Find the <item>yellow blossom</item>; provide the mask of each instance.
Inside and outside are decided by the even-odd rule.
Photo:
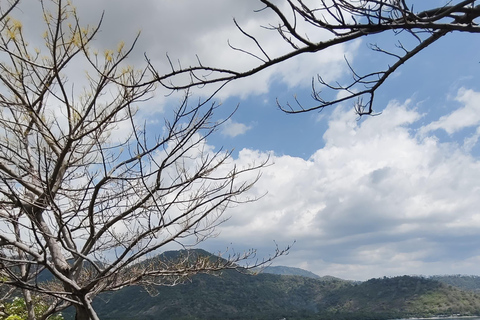
[[[125,44],[124,41],[122,41],[118,44],[117,51],[119,53],[120,53],[124,47]]]
[[[111,62],[113,58],[113,51],[111,50],[105,50],[104,55],[105,53],[105,58],[107,62]]]
[[[133,71],[133,67],[131,66],[126,66],[128,67],[123,67],[121,71],[121,74],[125,74],[130,73]]]
[[[82,41],[81,40],[81,34],[79,33],[75,33],[72,37],[72,43],[76,46],[81,46]]]
[[[16,30],[21,30],[22,26],[22,25],[21,21],[15,19],[11,19],[14,21],[12,21],[13,27]]]
[[[15,31],[10,29],[8,29],[7,32],[8,37],[13,40],[15,39],[16,35]]]

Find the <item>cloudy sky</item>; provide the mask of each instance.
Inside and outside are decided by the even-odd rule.
[[[220,119],[227,116],[238,105],[238,110],[207,143],[217,148],[233,149],[237,164],[257,163],[269,156],[271,165],[263,169],[261,178],[252,191],[253,195],[266,195],[258,201],[239,206],[226,212],[230,219],[219,230],[221,235],[201,245],[207,250],[216,251],[231,247],[238,251],[257,247],[260,258],[273,252],[276,243],[281,247],[295,243],[288,256],[278,259],[275,264],[304,268],[318,274],[360,280],[376,277],[410,274],[480,274],[480,81],[480,43],[475,35],[450,34],[401,68],[377,93],[374,109],[382,115],[358,119],[349,102],[317,112],[299,115],[286,115],[276,108],[276,99],[282,103],[293,102],[295,96],[307,106],[313,105],[310,96],[311,79],[318,74],[331,81],[346,82],[349,78],[344,56],[361,72],[390,63],[387,58],[371,51],[367,45],[375,43],[391,48],[403,35],[388,33],[335,47],[323,53],[305,55],[266,70],[248,79],[230,83],[216,97],[223,104],[216,115]],[[94,45],[100,48],[115,48],[118,42],[132,40],[141,31],[136,51],[130,59],[137,65],[143,66],[145,52],[160,72],[169,72],[166,54],[183,65],[195,64],[197,57],[205,64],[244,70],[259,63],[254,58],[231,49],[228,44],[255,51],[255,45],[235,28],[233,17],[246,30],[256,35],[270,56],[277,56],[289,48],[276,34],[259,26],[278,22],[270,12],[253,12],[262,7],[258,0],[141,0],[76,0],[82,23],[95,23],[104,11],[103,25]],[[141,109],[141,114],[153,122],[162,122],[164,111],[175,106],[176,100],[160,90],[156,97]],[[39,13],[35,6],[24,6],[15,14],[33,17]],[[41,40],[41,31],[32,26],[27,32]],[[310,37],[321,39],[325,34],[307,29]],[[195,94],[206,95],[207,89],[195,89]]]

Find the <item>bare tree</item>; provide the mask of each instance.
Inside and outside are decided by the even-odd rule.
[[[148,285],[175,284],[193,274],[239,267],[237,261],[254,257],[254,251],[218,259],[187,255],[173,261],[152,258],[168,244],[194,245],[215,235],[215,227],[223,221],[222,214],[230,205],[250,200],[243,195],[258,180],[258,170],[265,162],[241,168],[231,165],[230,153],[222,150],[215,152],[206,147],[205,142],[221,123],[212,120],[216,105],[210,101],[190,104],[188,91],[172,116],[165,119],[162,134],[151,134],[136,119],[137,104],[151,98],[156,85],[151,80],[148,68],[137,70],[127,65],[127,58],[133,48],[120,43],[117,50],[96,51],[91,44],[101,22],[93,27],[81,27],[74,7],[68,2],[54,0],[41,2],[46,29],[44,36],[45,46],[37,49],[27,44],[21,22],[11,17],[5,17],[0,24],[0,84],[0,280],[4,286],[22,289],[31,320],[35,319],[32,294],[47,296],[51,307],[38,319],[44,319],[71,304],[76,308],[76,320],[99,319],[91,305],[93,298],[101,292],[137,284]],[[67,76],[76,77],[74,66],[87,65],[87,76],[77,88]],[[52,281],[38,281],[39,274],[51,275]],[[272,258],[284,253],[277,249]],[[264,260],[252,264],[263,264]]]
[[[295,105],[277,103],[281,109],[288,113],[299,113],[317,110],[345,101],[354,99],[356,112],[361,115],[374,113],[373,106],[375,92],[398,68],[430,45],[452,32],[479,33],[480,4],[474,0],[445,0],[443,5],[420,1],[394,0],[323,0],[317,1],[295,0],[285,0],[281,2],[266,0],[259,0],[264,6],[260,11],[271,10],[279,21],[263,27],[278,33],[280,41],[286,42],[292,50],[278,56],[271,56],[254,35],[246,32],[235,20],[234,22],[241,33],[252,41],[253,48],[239,48],[231,46],[233,50],[240,51],[253,57],[260,63],[251,70],[234,70],[204,65],[199,61],[197,66],[177,67],[171,63],[171,73],[163,75],[157,74],[157,79],[163,86],[175,90],[215,83],[223,85],[233,80],[248,77],[272,66],[303,54],[325,51],[332,47],[376,34],[390,32],[394,34],[404,33],[410,35],[410,40],[395,43],[396,48],[392,50],[372,44],[371,49],[376,52],[391,57],[393,62],[385,66],[363,73],[357,73],[352,65],[346,60],[352,76],[351,81],[344,83],[330,83],[324,80],[320,73],[312,82],[314,105],[305,106],[295,99]],[[180,82],[176,76],[189,74],[190,82]],[[328,36],[319,40],[317,34],[328,34]],[[305,27],[315,30],[308,34]],[[283,4],[287,4],[288,10],[283,9]]]

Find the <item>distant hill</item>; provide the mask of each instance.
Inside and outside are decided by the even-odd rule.
[[[159,319],[178,320],[202,320],[286,319],[290,320],[353,319],[391,319],[453,315],[480,315],[480,295],[473,291],[462,290],[436,278],[414,277],[408,276],[374,279],[363,282],[347,281],[332,277],[318,277],[302,269],[282,267],[274,267],[265,271],[283,274],[261,273],[255,276],[228,270],[217,276],[209,275],[199,275],[192,277],[191,282],[173,287],[157,287],[158,295],[150,296],[144,288],[135,286],[126,288],[119,291],[103,294],[94,301],[94,306],[102,320],[155,320]],[[167,252],[160,258],[171,258],[177,256],[177,252]],[[209,253],[197,251],[196,253],[210,255]],[[458,282],[468,283],[468,278]]]
[[[169,319],[203,319],[207,320],[224,319],[307,319],[318,312],[317,300],[324,294],[350,284],[343,280],[324,281],[298,276],[285,277],[271,274],[261,274],[254,276],[229,270],[224,272],[221,276],[203,275],[196,275],[191,282],[173,287],[157,287],[158,295],[151,297],[142,287],[130,287],[117,292],[105,294],[95,301],[94,305],[102,320],[133,320],[140,319],[144,320]]]
[[[327,281],[297,276],[286,277],[272,274],[247,275],[232,271],[228,271],[219,276],[201,275],[193,277],[192,282],[174,287],[162,287],[158,289],[158,296],[150,297],[143,288],[137,287],[126,288],[118,292],[105,294],[95,301],[95,307],[102,320],[141,320],[167,319],[176,320],[203,319],[207,320],[224,319],[287,319],[291,320],[324,319],[387,319],[417,317],[428,317],[457,314],[466,315],[480,315],[480,296],[472,292],[463,291],[435,280],[407,276],[391,278],[373,279],[360,283],[338,280]]]
[[[286,275],[301,276],[316,279],[320,279],[321,277],[309,271],[300,268],[281,266],[269,266],[260,270],[262,271],[260,272],[264,273],[282,275]]]
[[[456,314],[463,315],[480,315],[480,295],[457,288],[435,280],[422,277],[402,276],[400,277],[374,279],[337,290],[321,301],[320,306],[327,314],[336,313],[335,319],[387,319],[421,317],[448,316]]]
[[[432,276],[428,279],[436,280],[449,285],[465,290],[477,292],[480,292],[480,276],[457,275],[441,275],[443,276],[437,275],[439,276]]]

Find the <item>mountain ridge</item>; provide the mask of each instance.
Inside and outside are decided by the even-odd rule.
[[[290,276],[291,275],[298,276],[302,276],[310,278],[318,279],[322,278],[320,276],[314,273],[307,270],[295,267],[291,267],[283,266],[279,265],[281,266],[268,266],[260,270],[261,273],[265,273]]]
[[[255,319],[259,320],[276,319],[300,320],[321,319],[385,319],[455,315],[480,315],[480,296],[474,289],[466,290],[450,285],[448,275],[440,279],[417,276],[383,277],[362,282],[346,280],[328,276],[322,277],[311,277],[289,273],[314,274],[305,270],[283,266],[269,270],[288,274],[274,274],[263,271],[255,276],[231,270],[227,270],[218,275],[199,274],[193,277],[187,283],[172,287],[156,287],[157,296],[150,296],[144,288],[136,286],[103,294],[93,302],[101,320],[148,320],[165,319],[178,320]],[[468,283],[468,279],[459,278],[455,283]]]

